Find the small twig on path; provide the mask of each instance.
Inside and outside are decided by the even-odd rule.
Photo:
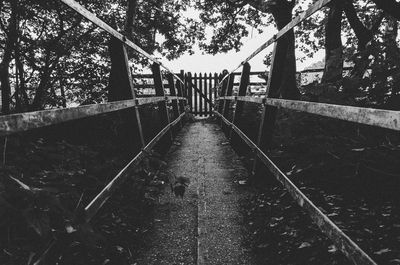
[[[3,166],[5,166],[6,160],[6,153],[7,145],[8,137],[5,137],[3,151]]]
[[[82,193],[75,208],[75,210],[77,210],[81,203],[83,198],[84,192],[82,192]]]
[[[341,159],[341,158],[329,151],[326,152],[335,158],[339,160]]]

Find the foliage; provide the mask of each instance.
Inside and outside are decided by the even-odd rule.
[[[16,9],[12,8],[11,1],[2,1],[0,8],[1,17],[0,38],[0,57],[10,70],[7,76],[12,88],[11,101],[13,110],[22,111],[61,106],[102,102],[107,99],[107,82],[110,70],[108,47],[109,36],[59,1],[36,1],[17,0]],[[239,50],[243,44],[243,39],[249,35],[249,27],[262,32],[264,27],[274,22],[271,14],[275,1],[244,1],[210,0],[193,2],[188,0],[170,1],[137,1],[137,7],[131,39],[149,53],[157,52],[168,59],[175,59],[187,52],[192,53],[196,41],[201,49],[208,53],[214,54],[231,50]],[[324,25],[326,21],[327,9],[318,12],[295,28],[296,46],[300,52],[297,60],[303,60],[313,55],[324,46]],[[387,55],[376,54],[369,65],[371,76],[382,80],[374,83],[371,78],[364,78],[362,90],[375,89],[371,94],[371,102],[386,103],[387,94],[391,89],[384,85],[385,78],[378,73],[382,70],[396,68],[396,49],[386,49]],[[87,8],[120,32],[124,31],[128,1],[118,0],[104,1],[90,0],[81,3]],[[375,4],[364,0],[349,1],[353,4],[359,21],[368,29],[372,27],[381,11]],[[347,19],[343,16],[342,33],[346,42],[344,59],[357,65],[358,44],[359,41]],[[383,24],[374,35],[375,45],[371,45],[370,52],[378,52],[383,47],[398,45],[398,39],[390,44],[382,36],[384,29]],[[135,71],[149,62],[131,50],[130,55]],[[313,2],[309,0],[299,0],[292,15],[297,15]],[[385,77],[391,87],[396,86],[397,75],[392,75]],[[17,18],[17,28],[12,28],[12,18]],[[5,58],[7,52],[12,55],[9,63]],[[388,66],[386,58],[394,58]],[[270,64],[270,57],[266,57],[265,63]],[[11,35],[16,37],[15,42]],[[385,13],[386,19],[390,17]]]
[[[0,214],[3,218],[0,221],[1,240],[0,245],[5,251],[0,256],[0,264],[26,264],[27,259],[37,259],[46,248],[46,243],[55,238],[58,244],[65,245],[63,250],[56,251],[65,263],[85,260],[88,250],[92,259],[89,264],[99,264],[111,256],[116,247],[109,244],[121,244],[121,236],[126,233],[127,229],[141,231],[146,224],[142,219],[151,213],[147,210],[157,199],[158,193],[168,179],[168,173],[163,171],[166,165],[159,154],[153,151],[148,153],[140,165],[131,172],[126,182],[99,213],[100,217],[96,217],[96,222],[88,224],[84,220],[84,207],[124,165],[129,157],[125,152],[121,152],[121,146],[108,140],[97,142],[98,147],[74,144],[64,141],[53,141],[40,138],[33,141],[14,138],[8,142],[12,150],[7,152],[6,163],[0,170]],[[142,232],[130,235],[140,237]],[[23,157],[20,153],[27,153]],[[113,218],[109,218],[111,211]],[[121,219],[126,221],[123,225]]]
[[[8,77],[12,87],[12,104],[16,111],[22,111],[63,106],[74,104],[102,102],[107,98],[106,90],[110,64],[108,49],[109,35],[92,24],[59,1],[33,1],[17,0],[15,10],[11,8],[11,1],[4,1],[0,7],[1,18],[0,37],[0,55],[3,56],[7,48],[12,54],[12,61],[8,66],[11,70]],[[184,52],[191,51],[195,39],[202,39],[202,34],[198,22],[181,16],[187,5],[184,1],[180,4],[175,5],[166,1],[141,1],[137,13],[137,22],[134,26],[132,40],[148,52],[152,53],[157,50],[164,56],[170,59],[178,57]],[[96,0],[92,0],[81,3],[87,8],[116,29],[122,31],[125,19],[126,1],[114,0],[105,2]],[[136,53],[132,52],[131,57],[136,69],[147,62]],[[7,47],[6,43],[9,33],[17,36],[15,43]],[[12,17],[16,17],[18,22],[15,32],[11,32],[10,23]]]

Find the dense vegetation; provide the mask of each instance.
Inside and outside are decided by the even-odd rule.
[[[0,78],[2,94],[2,113],[36,110],[51,107],[107,101],[108,91],[113,91],[112,72],[119,67],[110,63],[119,48],[111,45],[109,36],[58,1],[1,1],[0,6]],[[336,90],[354,98],[363,98],[372,103],[382,105],[398,100],[399,74],[398,68],[399,56],[398,23],[399,3],[394,0],[386,1],[344,0],[333,2],[326,11],[312,17],[281,41],[277,46],[285,48],[285,40],[289,43],[285,66],[280,66],[288,75],[281,85],[281,95],[290,98],[299,98],[294,75],[295,69],[295,46],[310,56],[319,49],[326,48],[325,70],[322,82],[335,84]],[[195,42],[206,52],[213,54],[241,48],[243,39],[249,34],[249,26],[261,32],[266,25],[276,22],[277,28],[282,28],[296,14],[304,10],[311,1],[269,1],[225,1],[168,1],[112,0],[107,2],[93,0],[82,3],[87,8],[150,53],[158,52],[168,58],[176,58],[187,52],[192,53]],[[342,78],[342,60],[350,61],[355,66],[349,77]],[[148,63],[134,52],[129,55],[135,70]],[[206,36],[207,27],[214,27],[213,36]],[[200,14],[198,18],[187,16],[194,10]],[[346,43],[342,43],[341,35],[345,36]],[[270,57],[266,57],[266,64],[270,63]]]

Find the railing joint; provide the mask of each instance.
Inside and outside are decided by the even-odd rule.
[[[262,105],[265,106],[267,105],[267,99],[265,96],[262,100]]]

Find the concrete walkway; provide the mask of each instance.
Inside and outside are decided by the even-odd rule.
[[[168,188],[164,193],[156,210],[154,230],[148,238],[148,249],[136,263],[139,264],[254,264],[251,254],[243,244],[245,232],[242,223],[242,218],[239,212],[239,201],[246,191],[238,184],[239,180],[247,179],[247,173],[237,156],[228,143],[226,138],[217,125],[206,121],[202,121],[186,125],[176,140],[179,144],[171,149],[167,156],[168,170],[179,176],[185,176],[192,180],[183,201],[173,197]]]

